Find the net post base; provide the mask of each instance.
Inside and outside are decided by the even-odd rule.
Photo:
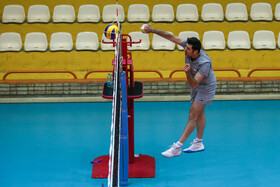
[[[134,161],[133,163],[129,163],[129,178],[154,178],[155,176],[155,158],[148,155],[141,155],[141,154],[134,157]]]
[[[134,161],[133,163],[129,163],[129,175],[128,173],[129,178],[154,178],[155,176],[155,158],[148,155],[141,155],[141,154],[134,157]],[[92,174],[92,178],[107,178],[108,176],[108,167],[109,157],[108,155],[104,155],[94,159],[93,163]]]

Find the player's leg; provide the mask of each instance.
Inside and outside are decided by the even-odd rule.
[[[190,109],[189,114],[189,119],[187,124],[184,130],[180,139],[178,140],[182,143],[184,143],[186,140],[194,130],[196,126],[198,119],[198,118],[203,110],[204,112],[204,109],[205,105],[199,103],[195,101],[194,101]]]
[[[173,144],[170,149],[169,149],[164,152],[162,152],[162,155],[169,158],[172,157],[181,155],[182,151],[181,147],[182,145],[192,132],[194,131],[197,121],[199,115],[204,108],[204,105],[201,104],[195,101],[194,101],[190,109],[189,114],[189,119],[187,124],[179,141],[178,142]],[[180,143],[181,145],[177,144]]]
[[[189,113],[189,119],[187,124],[180,138],[180,140],[172,145],[171,148],[161,153],[164,156],[169,158],[172,157],[181,155],[182,150],[181,148],[186,139],[187,139],[194,130],[197,122],[197,119],[200,113],[204,108],[204,105],[199,103],[199,102],[196,101],[195,102],[198,91],[198,89],[191,89],[191,98],[190,102],[192,103]]]
[[[197,152],[206,150],[205,149],[202,139],[206,122],[205,111],[205,107],[206,105],[210,105],[214,97],[215,93],[215,89],[216,87],[214,86],[212,91],[210,90],[204,91],[206,90],[199,90],[196,95],[195,100],[197,102],[204,106],[199,115],[196,122],[197,133],[197,137],[196,138],[191,144],[191,146],[186,149],[183,150],[184,152],[189,153]]]
[[[200,113],[197,120],[196,127],[197,133],[196,140],[195,138],[191,144],[191,146],[183,150],[186,153],[191,153],[195,152],[204,151],[205,149],[205,148],[202,141],[203,134],[206,122],[205,113],[205,106]]]
[[[197,129],[197,136],[195,136],[199,139],[202,139],[203,137],[204,130],[206,122],[205,111],[205,107],[201,112],[198,118],[196,127]]]

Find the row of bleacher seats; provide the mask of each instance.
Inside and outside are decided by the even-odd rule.
[[[46,34],[41,32],[32,32],[26,34],[24,44],[24,51],[48,51],[48,42]],[[67,32],[56,32],[51,35],[49,47],[49,51],[69,51],[73,50],[73,42],[72,35]],[[224,50],[226,46],[225,38],[223,32],[219,31],[206,31],[203,36],[202,45],[204,50]],[[97,34],[94,32],[79,32],[76,37],[75,48],[77,51],[84,50],[88,50],[95,51],[99,49],[99,42]],[[254,33],[252,44],[254,49],[276,49],[276,41],[274,33],[272,31],[264,30],[259,30]],[[246,31],[232,31],[228,33],[227,44],[228,49],[251,49],[251,43],[249,35]],[[22,41],[20,33],[11,32],[0,34],[0,51],[22,51]],[[128,34],[131,36],[132,40],[136,42],[141,40],[141,44],[135,44],[131,47],[128,47],[129,50],[150,50],[150,44],[149,35],[141,32],[132,32]],[[152,41],[152,50],[175,50],[175,44],[155,34],[154,33]],[[179,34],[180,39],[181,38],[195,37],[200,38],[198,33],[194,31],[184,31]],[[101,41],[101,50],[115,50],[112,44],[106,44]],[[108,42],[109,40],[102,34],[102,41]],[[280,33],[279,31],[278,40],[278,48],[280,48]],[[177,50],[184,50],[181,46],[177,45]]]
[[[246,4],[242,3],[230,3],[226,5],[225,16],[222,5],[218,3],[206,3],[202,5],[201,16],[201,20],[206,22],[211,21],[249,21]],[[97,5],[89,4],[79,6],[78,14],[76,20],[75,10],[72,5],[58,5],[54,7],[52,18],[52,22],[57,23],[61,22],[64,23],[72,23],[76,21],[80,23],[87,22],[97,23],[101,21],[101,17],[99,8]],[[276,5],[275,10],[273,15],[271,4],[267,3],[252,3],[250,11],[250,20],[255,21],[273,21],[273,19],[280,21],[280,2]],[[32,5],[28,8],[27,19],[27,23],[47,23],[51,21],[50,11],[48,6],[44,5]],[[2,23],[24,23],[26,19],[24,7],[21,5],[5,5],[2,16]],[[152,22],[175,22],[175,16],[173,6],[169,4],[158,4],[153,6],[151,18]],[[176,13],[176,21],[181,22],[196,22],[200,20],[198,10],[196,4],[181,4],[177,6]],[[148,6],[144,4],[131,4],[128,9],[127,16],[127,22],[150,22],[150,11]],[[122,5],[109,4],[103,7],[102,16],[102,22],[113,22],[116,18],[116,10],[118,7],[119,16],[119,20],[124,23],[125,19],[125,13]]]

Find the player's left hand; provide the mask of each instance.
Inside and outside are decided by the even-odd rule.
[[[185,72],[189,72],[190,68],[190,64],[186,64],[183,68]]]

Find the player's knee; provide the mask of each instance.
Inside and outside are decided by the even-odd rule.
[[[195,112],[191,110],[189,114],[189,121],[196,121],[198,117],[198,116]]]

